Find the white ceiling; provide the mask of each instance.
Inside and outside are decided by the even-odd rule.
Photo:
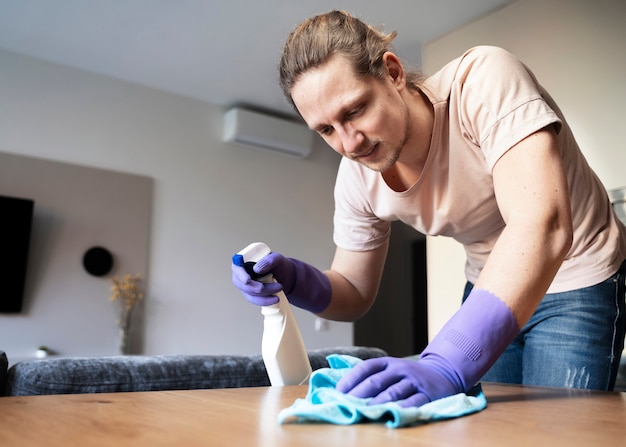
[[[346,9],[368,22],[398,32],[394,47],[400,56],[414,64],[420,64],[420,44],[506,4],[511,0],[308,0],[14,0],[0,0],[0,48],[100,74],[125,80],[223,106],[242,104],[287,113],[291,112],[278,87],[276,66],[282,42],[295,25],[309,16],[333,9]]]

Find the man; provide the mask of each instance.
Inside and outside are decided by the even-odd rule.
[[[624,275],[626,271],[626,229],[615,216],[602,185],[584,159],[559,109],[525,66],[510,53],[495,47],[473,48],[428,79],[407,71],[389,46],[396,33],[384,34],[345,12],[335,11],[308,19],[294,30],[285,44],[280,63],[280,87],[309,127],[319,133],[334,150],[343,155],[335,188],[334,238],[337,248],[330,270],[323,272],[298,260],[271,253],[254,267],[258,273],[272,272],[279,283],[264,285],[252,280],[242,268],[233,266],[233,281],[250,302],[260,305],[274,304],[276,291],[282,288],[291,303],[326,318],[353,321],[368,311],[376,296],[388,247],[391,220],[401,220],[424,234],[450,236],[464,245],[467,254],[466,273],[468,281],[464,303],[422,353],[419,361],[386,357],[364,361],[348,373],[337,385],[338,390],[379,403],[397,401],[404,406],[415,406],[469,389],[479,380],[612,390],[624,341]]]

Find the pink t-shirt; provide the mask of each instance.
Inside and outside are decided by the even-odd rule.
[[[569,184],[574,228],[574,242],[548,292],[567,291],[599,283],[615,272],[626,257],[626,230],[615,216],[603,186],[588,165],[558,107],[536,80],[531,72],[514,56],[500,48],[484,46],[473,48],[424,81],[421,87],[434,106],[434,129],[427,161],[419,181],[405,192],[396,192],[387,186],[380,174],[344,157],[340,164],[335,189],[334,241],[338,247],[355,251],[369,250],[381,246],[390,236],[390,221],[400,220],[424,234],[451,237],[463,244],[467,257],[465,272],[468,280],[475,282],[505,224],[496,203],[491,172],[496,162],[507,150],[532,133],[552,124],[556,127]]]

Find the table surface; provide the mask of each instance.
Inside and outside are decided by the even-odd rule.
[[[355,445],[360,447],[397,445],[422,446],[529,446],[534,447],[626,445],[626,393],[527,387],[484,383],[483,387],[489,406],[482,412],[456,419],[397,429],[387,428],[384,424],[368,423],[345,426],[316,423],[312,424],[292,423],[280,425],[276,422],[278,412],[306,394],[307,386],[97,394],[0,397],[0,446],[40,445],[51,446],[198,446],[309,446],[322,447]]]

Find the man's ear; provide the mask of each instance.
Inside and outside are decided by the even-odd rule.
[[[402,64],[399,59],[394,53],[390,52],[386,52],[383,56],[382,60],[385,67],[388,75],[392,80],[393,84],[404,86],[406,85],[406,81],[405,72]]]

